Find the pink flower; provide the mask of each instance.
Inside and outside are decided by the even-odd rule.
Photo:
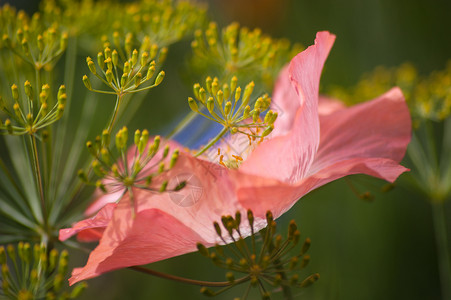
[[[133,208],[127,195],[117,204],[108,204],[92,219],[81,221],[71,228],[60,231],[60,239],[64,240],[77,233],[93,238],[92,231],[101,237],[99,244],[91,253],[85,267],[74,270],[70,283],[94,277],[111,270],[130,266],[146,264],[197,250],[196,243],[200,242],[208,246],[218,242],[212,224],[224,215],[232,215],[238,210],[252,209],[257,219],[257,227],[262,228],[265,224],[264,217],[267,210],[271,210],[276,218],[292,207],[298,199],[310,191],[336,179],[352,174],[363,173],[392,182],[407,169],[399,165],[410,139],[411,122],[409,112],[399,88],[394,88],[375,100],[347,108],[335,101],[326,99],[318,100],[319,81],[323,65],[336,37],[328,32],[319,32],[316,37],[315,44],[295,57],[287,68],[282,71],[273,95],[273,108],[280,111],[272,134],[252,151],[237,169],[227,169],[216,163],[193,157],[188,153],[181,153],[176,166],[169,173],[170,178],[188,180],[188,186],[178,194],[170,193],[160,194],[142,190],[134,191],[137,210],[133,218]]]

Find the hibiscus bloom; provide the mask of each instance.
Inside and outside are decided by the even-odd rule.
[[[394,88],[375,100],[347,108],[332,100],[319,99],[318,91],[321,72],[325,61],[336,37],[328,32],[319,32],[314,45],[297,55],[281,73],[274,90],[272,109],[280,111],[272,134],[252,150],[237,169],[229,169],[215,163],[181,152],[176,166],[167,174],[171,178],[183,177],[189,184],[182,192],[190,194],[190,203],[183,202],[172,193],[155,193],[143,190],[134,191],[134,208],[127,193],[118,203],[106,205],[95,217],[77,223],[72,228],[61,230],[60,239],[64,240],[77,233],[89,239],[99,239],[99,244],[91,253],[85,267],[74,270],[70,284],[119,268],[150,263],[194,251],[198,242],[210,247],[219,241],[212,224],[224,215],[232,215],[237,211],[253,210],[257,228],[265,227],[265,212],[271,210],[276,218],[294,205],[298,199],[310,191],[338,178],[357,173],[366,174],[392,182],[407,169],[399,165],[410,139],[411,129],[410,115],[400,88]],[[112,198],[104,197],[100,202],[109,202]]]

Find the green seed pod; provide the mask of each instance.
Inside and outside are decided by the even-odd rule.
[[[113,74],[111,70],[109,69],[108,69],[105,74],[106,78],[108,83],[111,84],[113,80]]]
[[[219,90],[219,85],[217,79],[218,78],[215,78],[211,86],[211,94],[216,95]]]
[[[16,84],[13,84],[11,87],[12,96],[14,100],[17,100],[19,97],[19,93],[18,88]]]
[[[209,97],[207,101],[207,108],[211,115],[213,113],[214,109],[214,101],[213,97]]]
[[[188,101],[189,107],[190,107],[192,111],[197,112],[199,112],[198,106],[196,102],[193,98],[189,97],[188,96]]]
[[[147,72],[146,79],[146,80],[150,80],[155,72],[155,67],[154,65],[150,65]]]
[[[149,134],[148,130],[144,129],[139,140],[138,145],[138,150],[141,155],[143,153],[145,148],[147,145],[149,138]]]
[[[252,93],[255,86],[254,82],[252,80],[252,82],[248,84],[245,88],[242,100],[242,102],[245,106],[246,105],[249,103],[250,97]]]
[[[4,246],[0,246],[0,265],[2,265],[6,263],[6,254]]]
[[[149,57],[149,53],[147,52],[143,52],[141,55],[141,60],[140,62],[141,66],[145,66],[147,64]]]
[[[96,73],[96,68],[94,63],[91,59],[90,62],[89,60],[87,64],[88,66],[88,67],[92,74],[96,74],[97,72]]]
[[[206,257],[209,257],[209,252],[207,248],[202,244],[201,243],[197,243],[197,248],[200,254]]]
[[[200,98],[199,100],[204,104],[205,104],[207,99],[206,98],[206,92],[204,88],[200,88],[199,93],[199,98]]]
[[[121,78],[121,85],[122,87],[126,86],[126,85],[128,81],[128,75],[127,73],[123,73],[122,77]]]
[[[108,147],[110,143],[110,133],[106,129],[102,131],[102,134],[101,143],[103,147]]]
[[[156,80],[155,81],[155,85],[159,85],[163,80],[165,76],[165,72],[163,71],[161,71],[157,76]]]
[[[135,87],[138,87],[141,83],[142,79],[142,75],[139,71],[135,76],[135,83],[134,81]]]
[[[231,92],[235,91],[235,90],[237,87],[237,82],[238,80],[236,76],[233,76],[231,80],[230,87]]]
[[[131,62],[127,61],[125,63],[124,62],[123,73],[129,73],[131,69],[130,63]]]
[[[224,111],[225,116],[229,116],[230,112],[231,114],[232,103],[229,101],[228,101],[225,106]]]
[[[175,165],[178,159],[179,155],[179,151],[177,148],[173,153],[170,161],[169,168],[170,169],[172,169]]]
[[[67,47],[68,39],[68,34],[69,33],[65,32],[61,35],[60,44],[60,51],[64,51]]]
[[[102,52],[98,52],[97,57],[97,61],[99,66],[101,70],[104,70],[105,64],[105,58]]]
[[[219,90],[216,95],[216,97],[220,105],[222,105],[224,97],[224,95],[223,91]]]
[[[109,58],[107,58],[104,62],[106,63],[107,67],[107,69],[111,71],[113,69],[113,65],[111,57]]]
[[[193,91],[194,95],[197,100],[201,101],[199,93],[200,89],[200,85],[201,84],[197,83],[193,85]]]
[[[212,93],[212,83],[213,81],[211,77],[209,75],[206,79],[206,86],[207,90],[211,95]]]
[[[89,78],[85,75],[84,74],[82,81],[83,79],[83,82],[85,86],[88,90],[92,90],[91,82],[90,82]]]
[[[140,138],[141,138],[141,132],[140,130],[136,130],[134,136],[134,142],[136,146],[138,146]]]
[[[112,57],[112,53],[110,48],[108,47],[106,47],[104,51],[105,57],[107,59]]]
[[[33,89],[30,82],[27,80],[24,84],[25,93],[30,100],[34,99],[33,98]]]
[[[160,189],[159,191],[161,192],[165,192],[167,188],[168,182],[169,181],[165,181],[161,184]]]
[[[132,59],[131,57],[132,65],[133,66],[135,66],[136,65],[138,61],[138,57],[139,55],[138,50],[134,49],[132,53]]]

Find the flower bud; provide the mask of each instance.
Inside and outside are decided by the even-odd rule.
[[[27,80],[24,84],[25,93],[30,100],[34,99],[33,98],[33,90],[30,82]]]
[[[237,81],[238,81],[236,76],[233,76],[231,80],[230,89],[232,92],[235,91],[235,90],[237,86]]]
[[[229,116],[230,112],[231,114],[232,103],[229,101],[228,101],[225,106],[224,110],[224,114],[225,116]]]
[[[96,68],[94,62],[91,60],[90,59],[87,63],[88,67],[92,74],[96,74]]]
[[[159,85],[163,80],[165,76],[165,72],[163,71],[161,71],[157,76],[156,80],[155,81],[155,85]]]
[[[150,65],[147,72],[146,79],[146,80],[150,80],[152,77],[155,71],[155,67],[154,65]]]
[[[146,65],[149,58],[149,56],[148,52],[143,52],[141,55],[141,60],[140,62],[141,66],[145,66]]]
[[[90,82],[89,78],[85,75],[84,74],[82,81],[83,79],[83,82],[85,86],[88,90],[92,90],[91,82]]]
[[[108,47],[106,47],[104,51],[105,55],[105,59],[111,58],[112,57],[112,53],[110,48]]]
[[[111,84],[113,80],[113,75],[112,71],[108,69],[105,74],[106,78],[108,83]]]
[[[17,85],[15,84],[14,83],[11,87],[12,96],[14,100],[17,100],[19,98],[19,94]]]
[[[196,102],[193,98],[189,97],[188,96],[188,101],[189,107],[190,107],[192,111],[197,112],[199,112],[198,106]]]
[[[102,52],[98,52],[97,57],[97,61],[99,66],[101,70],[104,70],[105,64],[105,58]]]
[[[135,83],[134,81],[135,87],[138,87],[141,83],[142,79],[142,75],[139,71],[135,76]]]
[[[179,151],[177,148],[173,153],[170,161],[169,168],[169,169],[173,168],[177,161],[179,156]]]

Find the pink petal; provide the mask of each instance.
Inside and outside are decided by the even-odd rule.
[[[313,165],[309,172],[309,176],[336,163],[340,163],[346,160],[373,158],[389,159],[399,163],[404,155],[411,136],[411,122],[410,115],[400,88],[395,88],[373,101],[363,103],[346,109],[339,110],[334,113],[321,117],[321,135],[320,146]],[[382,177],[393,182],[393,176]]]
[[[312,163],[319,144],[318,92],[320,76],[324,63],[336,37],[328,32],[319,32],[316,37],[315,44],[296,56],[290,64],[289,71],[292,87],[288,86],[284,80],[280,81],[283,89],[293,88],[297,95],[296,99],[291,98],[294,93],[280,93],[276,91],[276,95],[289,95],[290,98],[276,99],[275,101],[280,106],[284,105],[284,101],[297,101],[299,104],[292,130],[284,136],[276,136],[262,143],[248,158],[239,169],[247,173],[269,177],[274,177],[286,182],[296,182],[305,176]],[[291,107],[290,104],[283,107]]]
[[[146,264],[155,261],[164,259],[182,254],[196,249],[196,243],[204,240],[191,229],[182,223],[177,219],[157,209],[152,209],[140,210],[134,218],[132,215],[131,203],[128,201],[121,201],[118,206],[111,221],[111,224],[105,231],[98,247],[90,254],[87,265],[83,268],[75,269],[69,281],[70,285],[82,280],[94,277],[108,271],[129,266]],[[165,223],[167,226],[160,226]]]
[[[336,110],[335,112],[320,118],[321,126],[321,140],[317,155],[306,178],[291,184],[256,176],[251,177],[240,174],[235,178],[237,187],[238,197],[243,207],[252,208],[255,214],[262,214],[267,210],[271,210],[275,216],[279,216],[289,209],[301,197],[312,190],[334,180],[353,174],[366,174],[393,182],[399,175],[408,170],[399,164],[405,153],[411,134],[411,121],[409,111],[399,88],[394,88],[377,99],[349,108]]]
[[[363,173],[392,181],[407,169],[398,165],[410,139],[410,117],[402,95],[398,89],[394,89],[376,100],[350,108],[344,108],[335,103],[331,109],[330,103],[321,101],[318,107],[318,86],[321,69],[335,37],[325,31],[317,35],[316,44],[297,56],[290,65],[292,87],[281,77],[277,88],[292,89],[288,92],[275,90],[277,106],[289,109],[285,117],[280,119],[280,132],[258,146],[238,170],[229,170],[219,165],[182,153],[176,166],[167,176],[171,180],[168,187],[174,187],[184,180],[188,185],[180,192],[162,194],[139,190],[134,191],[136,213],[134,217],[130,198],[126,195],[118,204],[98,246],[91,254],[85,267],[74,270],[71,284],[112,270],[129,266],[149,263],[195,250],[195,242],[204,242],[208,247],[219,241],[211,224],[222,216],[251,208],[258,219],[257,229],[264,227],[263,216],[268,209],[277,217],[288,210],[298,199],[313,189],[336,179],[350,174]],[[77,224],[72,230],[78,232],[92,227]],[[318,118],[321,106],[330,108]],[[293,100],[295,104],[285,103]]]
[[[71,228],[65,229],[61,229],[59,232],[59,240],[64,241],[76,234],[83,231],[90,229],[101,229],[106,228],[113,214],[116,204],[112,203],[105,206],[100,210],[98,214],[92,218],[86,219],[81,221],[77,223]],[[88,235],[92,238],[87,238],[92,241],[93,235]]]
[[[95,276],[110,270],[136,265],[149,263],[196,250],[196,242],[202,242],[209,246],[219,241],[213,228],[213,222],[221,220],[221,216],[234,214],[238,210],[243,210],[235,195],[235,189],[231,184],[227,169],[215,164],[195,158],[188,154],[182,153],[176,167],[167,175],[171,180],[168,185],[173,187],[183,181],[187,180],[187,186],[179,192],[156,193],[140,190],[134,190],[134,201],[137,201],[137,212],[135,217],[132,216],[132,206],[128,194],[122,198],[114,212],[113,216],[104,233],[97,248],[92,251],[86,266],[74,273],[70,284]]]
[[[275,136],[284,135],[288,133],[291,129],[293,125],[295,116],[296,116],[295,112],[299,109],[300,105],[299,101],[297,100],[299,97],[296,92],[292,85],[290,78],[289,65],[288,65],[283,68],[278,77],[273,94],[271,105],[271,110],[278,112],[278,117],[274,125],[274,129],[270,136]]]

